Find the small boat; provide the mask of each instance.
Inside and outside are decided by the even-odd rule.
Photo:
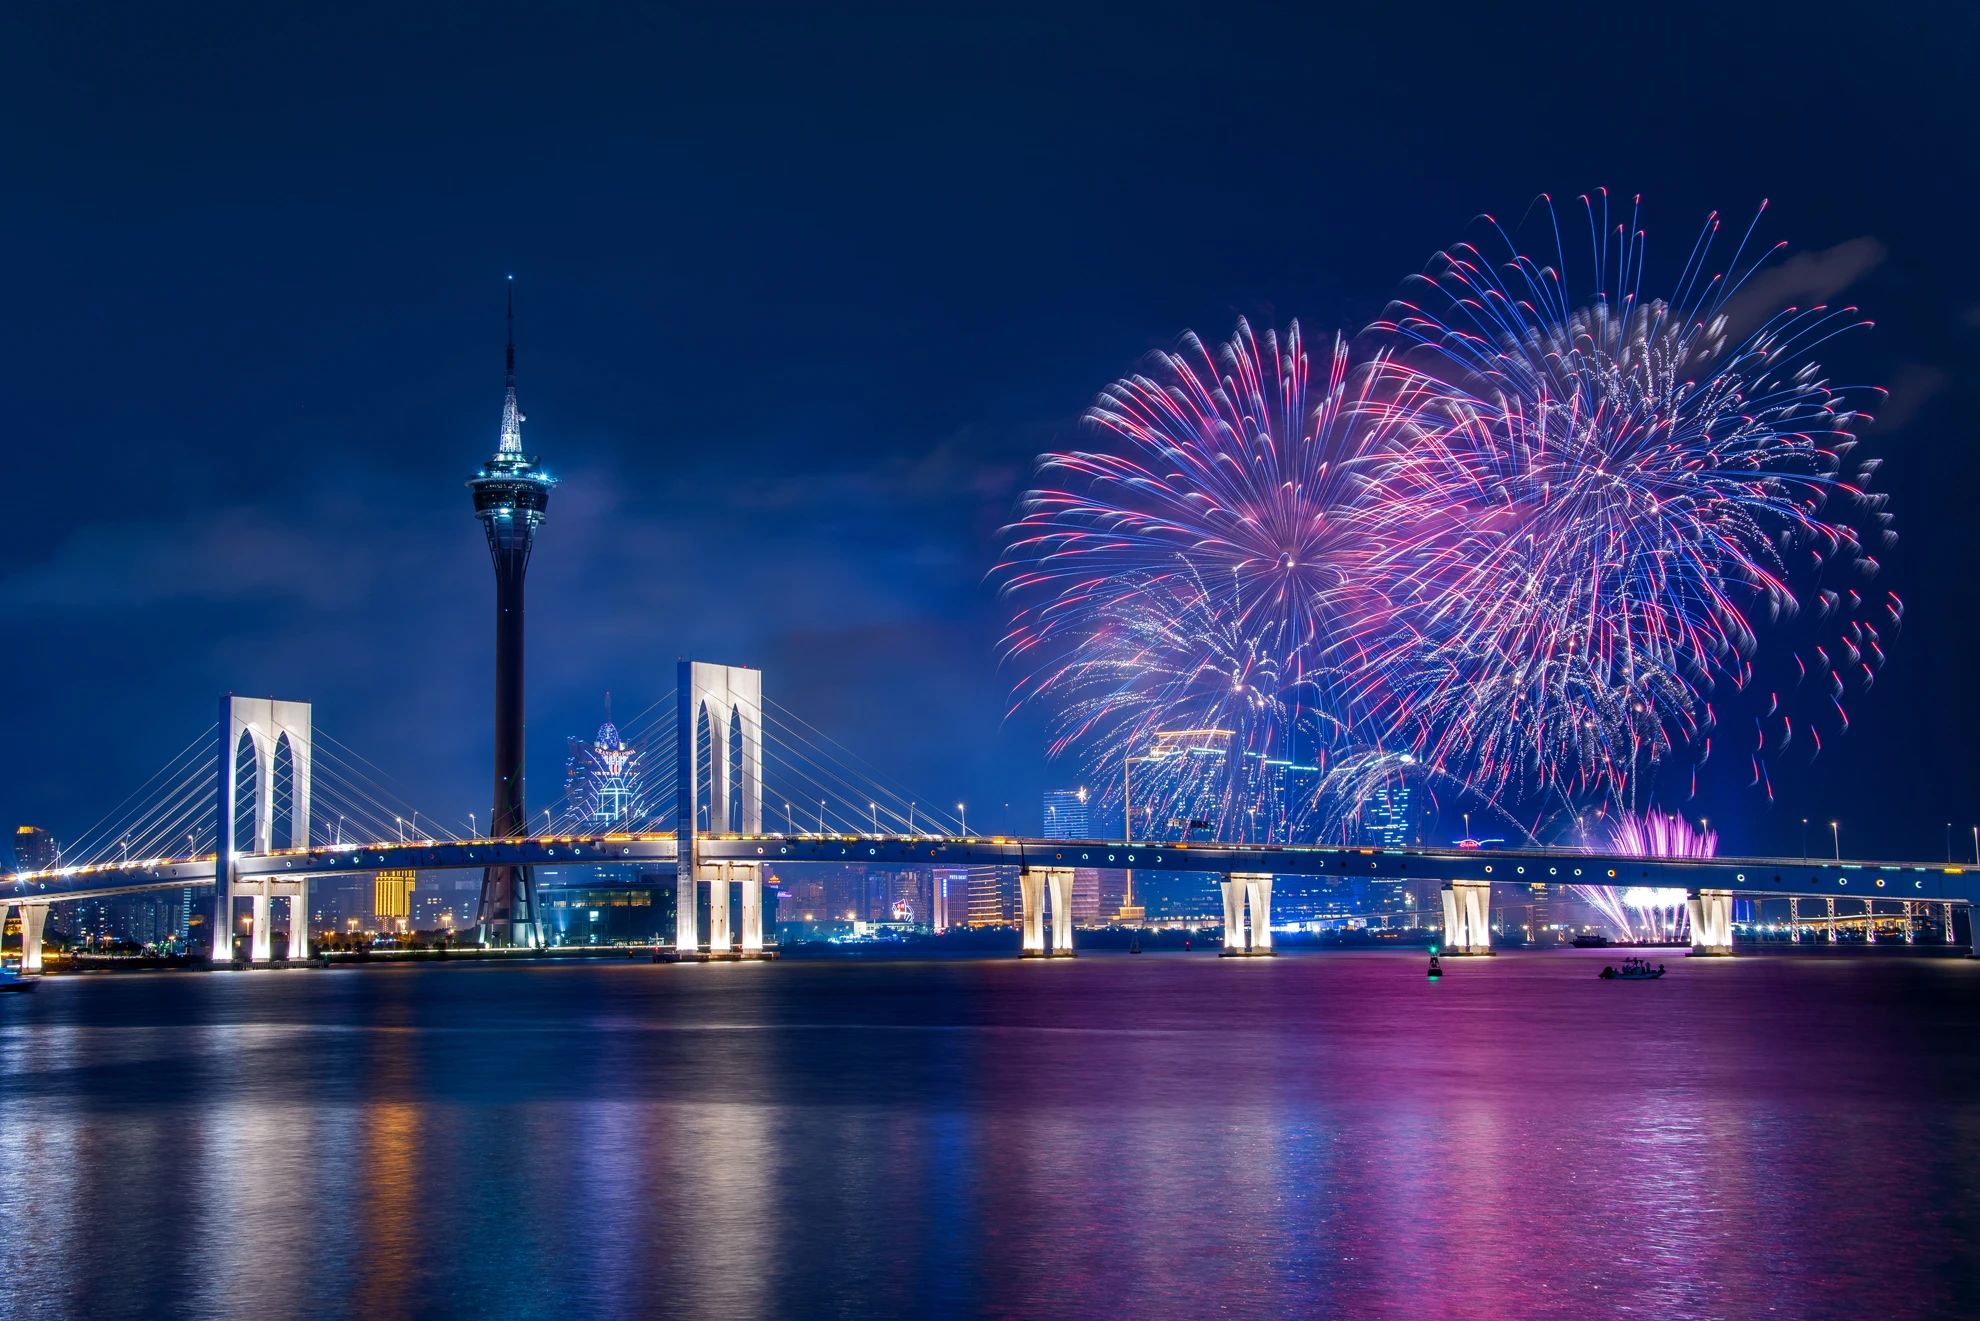
[[[1596,933],[1590,933],[1577,936],[1572,942],[1574,948],[1607,948],[1613,943],[1609,937]]]
[[[31,992],[36,989],[39,979],[24,976],[15,969],[0,969],[0,992]]]
[[[1431,980],[1438,980],[1443,972],[1438,955],[1430,955],[1427,977]]]
[[[1598,976],[1603,980],[1654,980],[1663,977],[1666,971],[1663,965],[1651,966],[1641,958],[1632,958],[1624,961],[1620,967],[1606,965]]]

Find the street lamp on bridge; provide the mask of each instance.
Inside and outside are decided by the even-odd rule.
[[[959,801],[956,805],[959,816],[960,828],[960,832],[963,837],[968,837],[966,818],[966,807],[964,803]]]
[[[1833,819],[1830,823],[1832,830],[1832,836],[1834,847],[1834,856],[1836,861],[1840,862],[1839,822]]]

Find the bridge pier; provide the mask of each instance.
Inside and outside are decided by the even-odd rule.
[[[293,963],[306,961],[308,954],[307,878],[236,881],[233,898],[248,898],[251,903],[249,943],[249,962],[264,965],[273,961],[274,905],[275,900],[287,900],[289,924],[285,958]],[[216,933],[216,960],[232,961],[232,900],[225,908],[226,954],[219,954],[220,934]]]
[[[1020,870],[1019,883],[1021,929],[1021,958],[1074,957],[1071,910],[1074,868],[1030,868]],[[1049,897],[1051,928],[1049,943],[1046,931],[1046,905]]]
[[[43,969],[43,936],[49,905],[24,903],[18,905],[20,911],[20,932],[21,936],[20,973],[40,973]],[[0,904],[0,926],[4,926],[4,919],[8,905]]]
[[[1221,957],[1269,956],[1273,954],[1270,923],[1272,876],[1266,873],[1226,873],[1222,881],[1225,913],[1224,938]]]
[[[1445,883],[1442,891],[1445,940],[1442,952],[1445,956],[1492,956],[1490,920],[1490,882],[1473,880],[1456,880]]]
[[[1733,955],[1733,895],[1731,891],[1715,890],[1693,890],[1689,896],[1688,904],[1693,943],[1690,952],[1693,956],[1729,956]]]
[[[726,867],[718,864],[713,870],[708,882],[709,904],[709,952],[711,956],[727,955],[732,950],[732,937],[730,925],[730,882]]]
[[[766,948],[763,919],[763,877],[760,863],[701,863],[692,879],[679,879],[677,891],[677,925],[674,961],[760,959],[772,956]],[[700,945],[698,905],[700,886],[709,887],[709,928],[707,949]],[[739,924],[732,923],[731,885],[741,886]]]
[[[743,874],[740,883],[741,920],[741,951],[744,958],[760,957],[764,950],[763,907],[763,882],[761,869],[755,865],[742,864]]]

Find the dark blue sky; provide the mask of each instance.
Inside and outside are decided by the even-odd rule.
[[[1616,6],[1538,9],[1286,6],[721,7],[584,13],[577,6],[32,4],[0,17],[7,274],[0,330],[11,498],[0,568],[0,815],[77,831],[207,724],[222,689],[313,699],[319,725],[390,769],[430,811],[486,811],[492,586],[463,481],[493,446],[500,398],[500,277],[517,272],[526,440],[562,478],[530,575],[532,796],[553,794],[566,736],[596,726],[603,689],[634,710],[668,692],[681,653],[762,666],[769,692],[933,800],[967,798],[983,825],[1032,828],[1048,769],[1034,718],[1004,719],[1008,682],[993,659],[1001,615],[983,577],[1032,455],[1071,440],[1095,391],[1188,327],[1221,338],[1238,315],[1354,330],[1481,210],[1518,215],[1537,192],[1643,192],[1654,251],[1675,258],[1706,212],[1773,200],[1766,232],[1853,274],[1847,290],[1881,325],[1830,356],[1838,375],[1895,389],[1877,444],[1903,538],[1886,575],[1910,609],[1887,670],[1820,761],[1776,765],[1777,806],[1744,790],[1744,759],[1719,759],[1698,800],[1736,848],[1793,847],[1799,815],[1843,817],[1847,850],[1937,855],[1943,821],[1980,817],[1973,686],[1976,274],[1967,256],[1975,196],[1972,16],[1960,6],[1797,6],[1785,16]]]

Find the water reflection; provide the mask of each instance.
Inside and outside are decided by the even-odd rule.
[[[1662,984],[1612,987],[1572,956],[1469,963],[1432,988],[1405,959],[1290,955],[1265,966],[1145,955],[1051,965],[987,962],[690,967],[454,968],[55,980],[0,1015],[0,1316],[537,1315],[1391,1315],[1434,1304],[1445,1315],[1856,1315],[1869,1297],[1895,1315],[1980,1311],[1980,1134],[1970,1103],[1979,1082],[1980,968],[1921,960],[1760,959],[1682,967]]]

